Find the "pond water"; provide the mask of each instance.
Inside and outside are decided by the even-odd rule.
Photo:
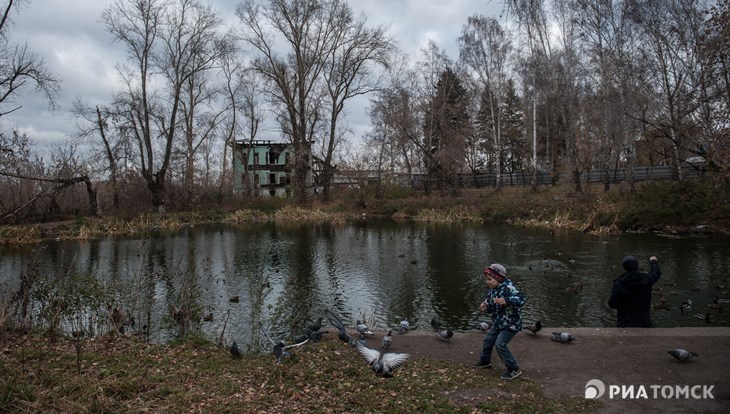
[[[652,309],[655,327],[708,326],[703,316],[711,312],[710,326],[730,326],[730,304],[724,313],[708,306],[716,296],[722,302],[729,297],[730,237],[672,237],[656,234],[633,234],[602,236],[501,225],[395,223],[388,221],[364,221],[342,225],[286,225],[271,223],[240,226],[204,226],[146,237],[109,238],[86,241],[49,242],[31,246],[3,247],[0,253],[0,293],[8,298],[21,287],[21,275],[34,265],[40,275],[58,279],[77,272],[94,276],[113,292],[127,315],[138,321],[149,320],[151,341],[165,341],[171,335],[161,322],[170,305],[178,305],[186,281],[195,280],[196,301],[209,320],[201,321],[201,331],[215,339],[223,332],[226,339],[245,343],[253,316],[259,312],[273,333],[279,334],[300,329],[328,308],[335,310],[347,324],[366,318],[383,330],[405,318],[418,329],[427,330],[434,315],[454,330],[467,330],[477,322],[489,318],[476,309],[487,291],[481,270],[493,261],[506,265],[510,277],[528,299],[523,311],[525,321],[541,320],[545,326],[584,327],[615,327],[615,314],[606,304],[614,278],[621,274],[620,261],[625,254],[637,255],[644,270],[650,255],[657,255],[664,275],[655,287],[660,290],[669,309]],[[685,300],[692,301],[692,307],[680,313],[679,306]],[[255,292],[265,292],[258,303]],[[658,291],[652,303],[660,303]]]

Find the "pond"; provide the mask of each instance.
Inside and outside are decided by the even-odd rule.
[[[476,309],[487,291],[481,270],[493,261],[506,265],[510,277],[528,298],[522,315],[527,322],[541,320],[544,326],[585,327],[615,327],[615,314],[606,304],[613,280],[621,274],[620,261],[625,254],[637,255],[643,269],[648,269],[648,256],[657,255],[664,275],[655,287],[654,305],[663,297],[668,308],[651,310],[654,323],[657,327],[707,326],[704,315],[710,311],[710,326],[730,326],[730,304],[725,313],[709,306],[717,296],[721,303],[729,299],[730,237],[670,236],[658,234],[588,235],[582,233],[501,225],[398,223],[389,221],[363,221],[339,225],[297,225],[276,223],[204,226],[145,237],[106,238],[101,240],[49,242],[31,246],[3,247],[0,253],[0,291],[7,299],[22,288],[21,277],[32,270],[50,280],[81,273],[99,280],[128,318],[135,318],[137,330],[149,323],[150,341],[166,341],[174,334],[164,326],[165,315],[182,301],[194,301],[201,310],[200,328],[208,337],[247,342],[253,320],[260,317],[274,336],[300,330],[327,308],[335,310],[347,324],[365,318],[380,329],[396,326],[404,318],[418,329],[429,330],[432,316],[456,330],[469,330],[476,322],[488,319]],[[691,301],[691,308],[680,312],[679,307],[683,301]]]

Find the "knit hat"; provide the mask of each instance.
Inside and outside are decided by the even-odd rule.
[[[492,263],[488,267],[484,269],[484,274],[492,276],[493,278],[501,283],[506,279],[507,275],[506,269],[503,265],[496,263]]]
[[[633,271],[638,269],[639,267],[638,261],[635,256],[627,255],[622,260],[622,267],[627,271]]]

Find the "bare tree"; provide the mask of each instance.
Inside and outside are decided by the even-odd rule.
[[[43,58],[32,52],[26,44],[14,44],[9,40],[8,33],[13,26],[12,15],[24,1],[20,0],[7,0],[6,4],[0,10],[0,65],[0,119],[4,116],[21,108],[12,104],[14,100],[32,86],[45,97],[52,108],[56,108],[56,99],[61,86],[57,77],[46,66]]]
[[[284,135],[288,137],[294,148],[294,175],[292,179],[295,198],[300,202],[306,202],[308,198],[308,178],[310,174],[311,146],[320,123],[323,102],[321,78],[334,47],[336,32],[332,24],[334,18],[342,7],[341,0],[269,0],[264,8],[252,0],[246,0],[237,7],[237,14],[244,28],[242,38],[257,54],[253,62],[254,68],[260,73],[267,84],[269,97],[274,106]],[[286,48],[286,54],[282,54],[280,47]]]
[[[390,67],[389,74],[390,85],[378,92],[369,109],[369,114],[373,128],[366,148],[378,148],[383,154],[379,159],[386,158],[384,165],[392,172],[407,174],[412,191],[416,187],[415,174],[420,172],[419,155],[425,152],[423,145],[422,108],[418,97],[417,74],[411,69],[407,67],[407,63],[402,59]],[[371,146],[371,141],[376,144]]]
[[[86,187],[89,214],[93,216],[98,215],[98,208],[96,190],[92,183],[86,170],[84,161],[78,157],[76,145],[66,144],[52,150],[48,169],[44,168],[38,163],[33,167],[27,150],[24,154],[17,154],[14,158],[14,171],[0,169],[0,177],[38,183],[39,185],[20,197],[15,197],[16,203],[0,213],[0,220],[4,220],[17,215],[24,210],[33,211],[38,202],[42,199],[49,200],[45,204],[47,219],[55,219],[61,209],[59,199],[66,195],[66,190],[78,183],[84,183]],[[15,135],[17,143],[27,142],[27,138]],[[65,204],[76,205],[74,201]],[[3,198],[13,198],[7,195]],[[29,186],[24,186],[26,190]]]
[[[185,146],[185,166],[184,181],[186,192],[183,206],[187,208],[192,202],[195,192],[196,155],[201,145],[210,144],[224,117],[225,108],[218,105],[217,99],[222,91],[221,86],[213,83],[211,73],[235,51],[232,35],[219,33],[222,22],[213,12],[210,6],[198,6],[193,4],[189,11],[184,4],[180,16],[171,21],[171,25],[176,26],[190,25],[188,33],[173,34],[166,43],[171,57],[181,37],[189,43],[191,49],[187,64],[193,71],[183,84],[183,95],[180,108],[184,122],[183,131]],[[175,83],[173,78],[180,75],[171,71],[168,75],[171,84]],[[202,167],[207,171],[211,168],[206,161]]]
[[[120,72],[127,88],[119,102],[126,108],[123,113],[127,121],[125,131],[138,147],[138,165],[152,195],[152,201],[158,212],[164,212],[166,203],[165,184],[174,144],[180,133],[183,92],[190,85],[191,77],[199,76],[211,69],[220,55],[226,49],[225,42],[219,42],[215,35],[221,22],[209,6],[203,6],[198,0],[133,0],[129,2],[118,0],[102,13],[107,29],[127,49],[130,68],[120,67]]]
[[[487,99],[486,111],[482,113],[489,117],[489,121],[482,124],[490,126],[489,134],[494,141],[494,146],[497,156],[497,167],[496,190],[501,189],[501,176],[504,161],[501,157],[504,153],[502,139],[503,128],[501,123],[502,117],[501,111],[503,107],[507,75],[507,60],[511,50],[511,43],[508,33],[503,30],[496,19],[488,17],[475,15],[468,18],[467,24],[462,27],[462,34],[460,38],[460,60],[477,79],[478,89],[490,92],[484,95]]]
[[[251,68],[247,68],[242,74],[239,87],[239,98],[241,115],[239,123],[239,127],[240,131],[238,135],[242,137],[242,142],[249,148],[244,157],[243,154],[234,154],[241,156],[241,161],[245,175],[242,184],[245,193],[248,197],[260,194],[259,182],[255,181],[256,173],[258,167],[255,162],[255,159],[251,159],[254,148],[254,143],[258,137],[260,127],[264,117],[260,98],[262,94],[262,89],[261,80],[259,74]]]
[[[729,178],[728,164],[730,163],[730,147],[726,143],[730,141],[729,132],[727,127],[730,123],[730,2],[724,1],[718,1],[710,10],[710,15],[703,34],[703,40],[701,50],[705,65],[702,74],[703,93],[701,117],[705,139],[700,155],[706,159],[709,167],[720,170],[725,180]]]
[[[80,99],[76,99],[73,105],[72,113],[77,120],[78,137],[90,144],[88,156],[93,159],[96,155],[104,160],[104,164],[97,172],[105,176],[107,172],[112,192],[112,205],[114,209],[120,209],[120,185],[119,181],[122,171],[120,171],[126,164],[127,160],[131,157],[132,149],[129,142],[123,134],[118,133],[120,119],[119,112],[111,107],[97,105],[92,107]]]
[[[671,160],[674,178],[681,181],[683,179],[681,166],[691,148],[692,141],[691,137],[697,130],[697,123],[694,118],[699,109],[701,85],[697,82],[701,71],[699,64],[700,36],[705,16],[700,8],[700,3],[695,0],[638,0],[631,3],[631,16],[642,37],[639,51],[652,69],[649,73],[653,75],[649,80],[661,99],[658,107],[647,107],[642,119],[650,130],[661,135],[670,143],[672,153],[664,155]]]
[[[376,63],[386,67],[393,48],[393,41],[388,37],[386,28],[367,29],[364,17],[354,20],[350,7],[345,3],[340,3],[340,7],[335,11],[332,24],[334,32],[333,49],[323,73],[330,105],[329,116],[329,127],[325,139],[325,147],[321,180],[323,187],[322,199],[327,202],[330,197],[330,185],[335,172],[333,161],[333,155],[338,142],[338,123],[345,109],[346,102],[354,97],[374,91],[378,82],[373,77],[371,66]]]
[[[538,155],[537,110],[538,90],[537,83],[538,73],[541,67],[544,67],[551,54],[551,49],[548,20],[545,8],[545,0],[511,0],[503,2],[507,14],[515,19],[522,31],[523,39],[528,45],[529,57],[525,59],[525,78],[524,85],[533,84],[531,89],[526,88],[531,93],[532,105],[532,156],[533,176],[532,185],[533,189],[537,188]]]
[[[431,181],[434,172],[438,170],[439,163],[433,156],[438,147],[438,140],[433,133],[437,130],[436,126],[438,117],[442,115],[438,104],[443,101],[434,98],[434,92],[437,88],[439,79],[446,69],[454,66],[444,50],[433,41],[429,40],[428,45],[421,50],[422,60],[417,63],[420,72],[421,80],[418,92],[418,96],[421,107],[420,111],[423,113],[423,142],[418,144],[422,151],[422,158],[423,168],[426,175],[424,182],[424,192],[428,195],[431,191]]]

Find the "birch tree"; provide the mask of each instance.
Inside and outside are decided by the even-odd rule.
[[[488,122],[481,123],[490,127],[488,135],[494,142],[493,147],[498,158],[496,161],[499,167],[495,170],[497,175],[495,189],[501,190],[501,177],[504,153],[502,140],[503,130],[501,109],[502,111],[507,75],[507,63],[511,48],[511,43],[508,33],[504,31],[496,19],[489,17],[475,15],[468,18],[467,24],[462,27],[462,34],[459,39],[460,45],[460,60],[477,79],[478,90],[489,91],[481,96],[487,100],[482,107],[484,115],[489,117]]]

